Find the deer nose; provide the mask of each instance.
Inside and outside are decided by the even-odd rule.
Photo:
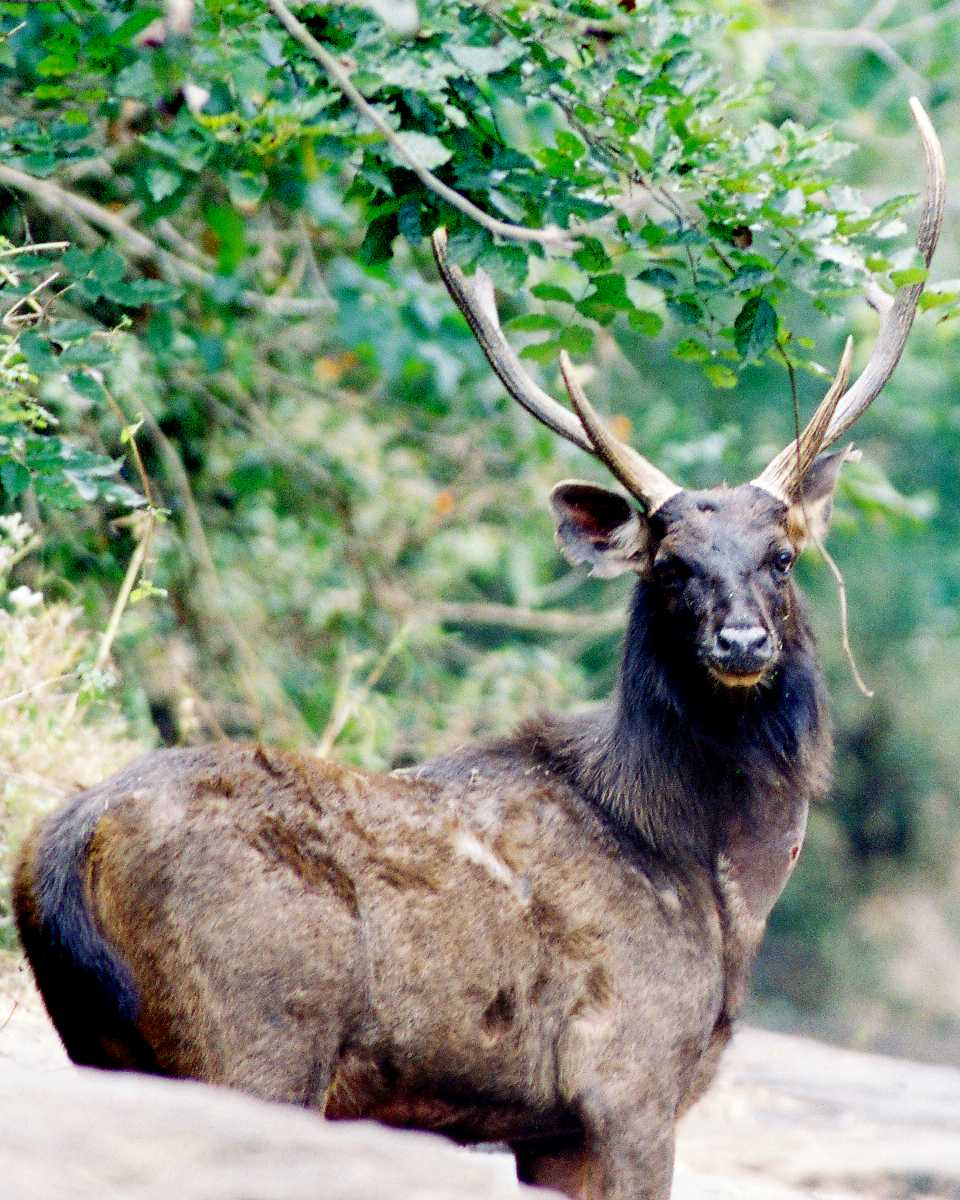
[[[724,660],[729,660],[732,664],[761,665],[767,662],[772,654],[772,642],[768,631],[759,625],[750,626],[725,626],[716,634],[715,643],[717,655]]]

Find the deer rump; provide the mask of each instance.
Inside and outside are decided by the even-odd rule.
[[[633,1102],[666,1129],[699,1089],[710,1049],[725,1037],[723,939],[709,871],[672,868],[615,827],[536,757],[506,743],[410,775],[381,776],[247,745],[159,751],[77,798],[39,829],[23,854],[15,890],[20,932],[49,1011],[73,1060],[85,1065],[137,1069],[239,1087],[262,1097],[315,1107],[330,1117],[372,1117],[391,1124],[438,1130],[463,1141],[535,1139],[582,1133],[582,1096],[625,1074]]]

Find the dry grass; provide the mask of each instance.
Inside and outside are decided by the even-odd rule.
[[[70,697],[79,687],[78,667],[94,658],[96,636],[81,627],[79,610],[63,604],[46,604],[40,594],[18,587],[6,595],[7,607],[0,607],[0,947],[13,945],[8,886],[12,861],[22,837],[33,821],[59,804],[72,791],[106,777],[147,748],[147,742],[135,734],[115,703],[99,701],[81,706],[71,715]],[[11,540],[10,518],[0,518],[0,588],[12,543],[25,527],[14,524]]]

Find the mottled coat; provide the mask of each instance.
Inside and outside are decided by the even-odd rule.
[[[391,1124],[437,1130],[463,1141],[507,1140],[515,1149],[521,1179],[558,1184],[572,1195],[661,1198],[669,1193],[675,1120],[707,1086],[729,1033],[766,918],[798,855],[809,801],[827,785],[830,742],[810,633],[782,561],[799,536],[783,506],[753,488],[679,496],[648,522],[612,493],[573,483],[554,495],[562,542],[572,557],[612,555],[638,573],[618,693],[609,705],[583,717],[541,717],[508,738],[385,776],[250,745],[158,751],[75,799],[37,832],[24,851],[15,889],[20,932],[52,1018],[76,1062],[202,1079],[314,1108],[332,1118],[372,1117]],[[743,628],[746,619],[768,625],[777,653],[757,686],[733,686],[752,662],[724,660],[718,677],[716,629]],[[834,462],[806,498],[824,517],[837,470]]]

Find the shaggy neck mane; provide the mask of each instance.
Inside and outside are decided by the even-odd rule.
[[[779,664],[771,682],[741,691],[712,682],[692,656],[677,644],[676,633],[658,610],[650,586],[641,581],[634,592],[618,691],[611,702],[592,713],[568,717],[544,716],[521,727],[517,739],[545,765],[561,774],[627,832],[670,857],[712,859],[726,818],[787,788],[799,799],[811,798],[825,788],[829,747],[822,679],[814,658],[814,644],[797,595],[791,596],[792,617],[786,630]]]

